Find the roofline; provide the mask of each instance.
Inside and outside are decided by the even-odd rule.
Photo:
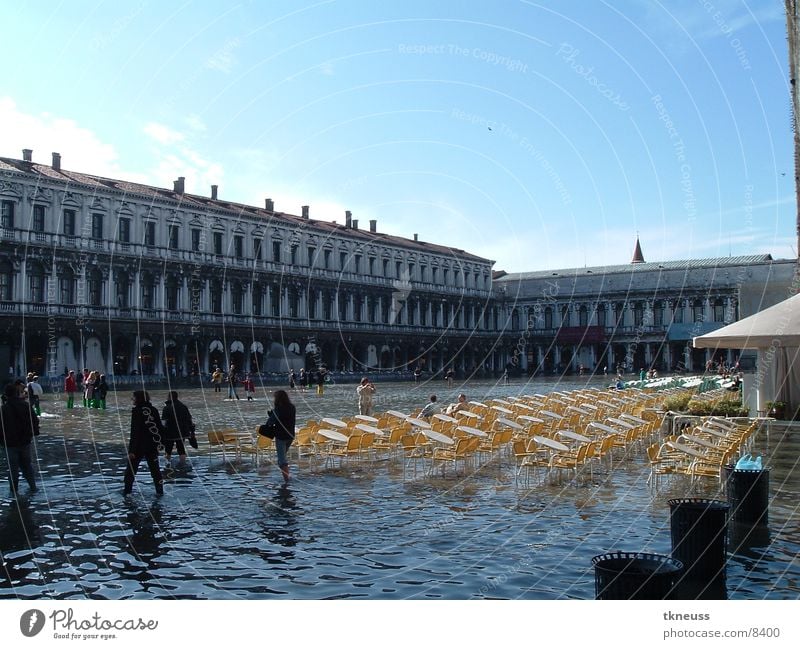
[[[460,249],[385,233],[351,228],[339,223],[308,218],[284,212],[273,211],[241,203],[186,193],[178,193],[169,189],[121,179],[115,179],[82,172],[63,169],[55,170],[49,165],[0,156],[0,162],[5,162],[14,170],[0,170],[25,176],[34,176],[57,184],[60,180],[42,172],[40,168],[65,175],[63,183],[89,188],[96,193],[100,189],[65,174],[72,173],[94,180],[101,185],[104,191],[117,192],[126,195],[140,196],[153,203],[157,199],[144,192],[138,193],[135,188],[140,187],[158,195],[158,199],[170,204],[182,205],[186,208],[190,206],[184,204],[184,197],[199,203],[204,207],[224,212],[248,213],[252,216],[284,218],[288,225],[311,224],[322,229],[329,229],[339,234],[345,233],[377,242],[409,248],[421,253],[451,255],[466,261],[484,263],[492,266],[497,262]],[[134,190],[108,185],[122,183],[132,186]]]

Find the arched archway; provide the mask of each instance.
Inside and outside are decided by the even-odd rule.
[[[212,340],[208,347],[209,357],[209,367],[212,372],[215,368],[226,369],[224,347],[222,341],[218,340]]]

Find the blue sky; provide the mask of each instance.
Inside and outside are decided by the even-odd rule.
[[[364,225],[377,218],[379,231],[450,245],[497,261],[494,268],[516,271],[629,262],[637,231],[648,261],[763,253],[783,258],[796,256],[791,121],[783,2],[729,0],[525,2],[330,1],[326,2],[73,2],[65,3],[1,3],[3,82],[0,86],[0,155],[21,157],[21,148],[33,148],[35,161],[49,163],[52,150],[61,152],[63,167],[170,187],[175,178],[185,175],[188,191],[207,195],[216,183],[223,198],[258,205],[271,196],[279,210],[295,213],[308,203],[312,218],[343,221],[346,208]]]

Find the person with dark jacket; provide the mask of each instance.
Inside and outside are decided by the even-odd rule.
[[[157,495],[163,495],[163,481],[158,461],[158,455],[164,444],[165,431],[157,410],[150,402],[149,395],[145,390],[133,391],[133,407],[131,413],[131,423],[130,438],[128,450],[128,461],[124,478],[124,494],[131,494],[133,483],[141,460],[145,459],[154,482]]]
[[[177,391],[171,391],[160,416],[165,426],[164,446],[166,462],[170,462],[173,445],[177,447],[180,462],[185,463],[187,455],[183,439],[191,440],[194,436],[195,427],[188,407],[179,400]]]
[[[4,390],[3,403],[0,407],[0,446],[4,447],[4,453],[7,457],[9,473],[8,477],[13,496],[17,496],[20,470],[28,483],[31,491],[37,491],[34,470],[32,464],[32,456],[31,445],[34,436],[39,436],[39,421],[32,407],[25,399],[20,396],[16,384],[7,384]]]
[[[95,389],[95,394],[100,407],[104,410],[106,409],[106,400],[109,387],[107,383],[105,374],[100,374],[98,383]]]
[[[288,450],[294,439],[295,435],[296,409],[289,399],[288,393],[284,390],[277,390],[274,395],[274,409],[269,411],[269,415],[266,426],[275,428],[275,442],[277,454],[277,462],[282,474],[285,483],[289,482]]]

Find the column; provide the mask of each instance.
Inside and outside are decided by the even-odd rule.
[[[165,275],[163,272],[160,276],[158,284],[158,289],[159,293],[156,297],[155,303],[157,308],[162,311],[166,309],[165,282]]]
[[[652,364],[652,343],[645,343],[645,365],[646,365],[645,369],[649,369]]]

